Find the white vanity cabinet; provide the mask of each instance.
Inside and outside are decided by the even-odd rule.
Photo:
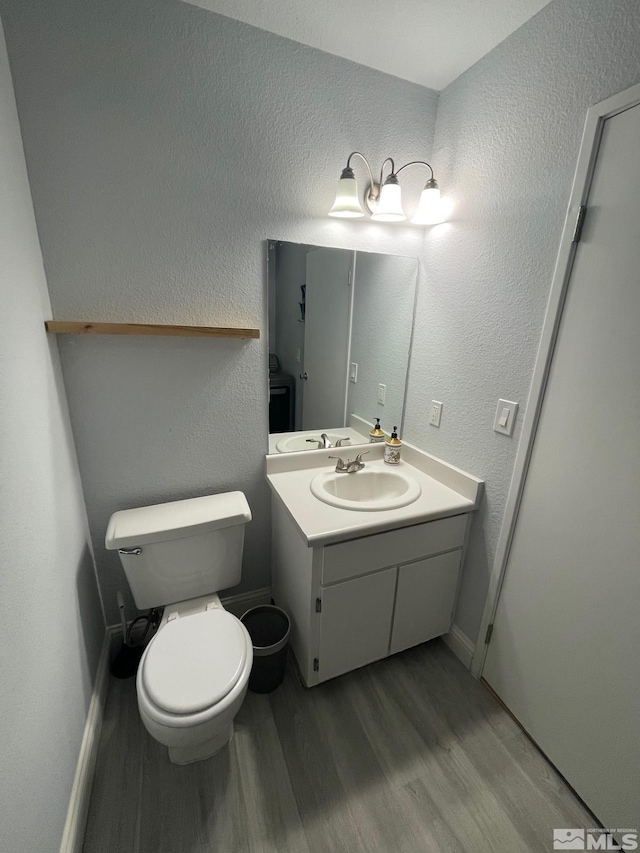
[[[324,546],[308,547],[291,517],[279,499],[272,502],[272,594],[276,604],[287,611],[292,622],[291,643],[305,683],[311,686],[445,633],[450,628],[469,516],[467,513],[360,537]]]

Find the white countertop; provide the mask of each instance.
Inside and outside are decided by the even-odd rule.
[[[309,546],[321,546],[353,538],[472,511],[479,505],[483,485],[482,481],[404,442],[402,450],[403,457],[398,466],[390,466],[383,462],[384,444],[370,444],[365,447],[321,450],[266,456],[267,479],[274,494],[281,500]],[[314,496],[310,488],[311,481],[318,473],[335,470],[335,460],[328,459],[329,455],[350,459],[366,449],[370,452],[363,459],[367,468],[396,469],[408,474],[420,484],[422,492],[418,499],[409,505],[392,510],[364,511],[337,508],[325,503]],[[359,476],[355,473],[343,476]]]

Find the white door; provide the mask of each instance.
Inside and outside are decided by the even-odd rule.
[[[640,105],[606,120],[589,199],[583,233],[576,255],[483,675],[492,687],[607,829],[640,826]]]
[[[351,298],[350,275],[354,253],[346,250],[318,249],[308,252],[307,261],[304,359],[303,407],[302,430],[327,429],[345,426],[345,401],[347,382],[347,368],[351,315]]]

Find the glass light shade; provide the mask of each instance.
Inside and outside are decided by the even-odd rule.
[[[352,218],[363,217],[365,214],[359,201],[357,183],[354,177],[341,177],[338,182],[336,197],[333,205],[328,215],[333,217]]]
[[[392,222],[405,220],[406,217],[402,208],[401,197],[401,186],[397,183],[386,183],[381,187],[380,196],[372,214],[371,218],[376,221]]]
[[[418,206],[414,215],[411,220],[412,223],[421,225],[436,224],[444,221],[441,204],[440,192],[439,187],[426,185],[421,194]]]

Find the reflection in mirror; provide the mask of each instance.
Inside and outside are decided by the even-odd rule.
[[[269,453],[286,452],[365,443],[376,417],[388,435],[396,424],[401,429],[413,322],[418,260],[410,258],[273,241],[268,241],[269,347]]]

